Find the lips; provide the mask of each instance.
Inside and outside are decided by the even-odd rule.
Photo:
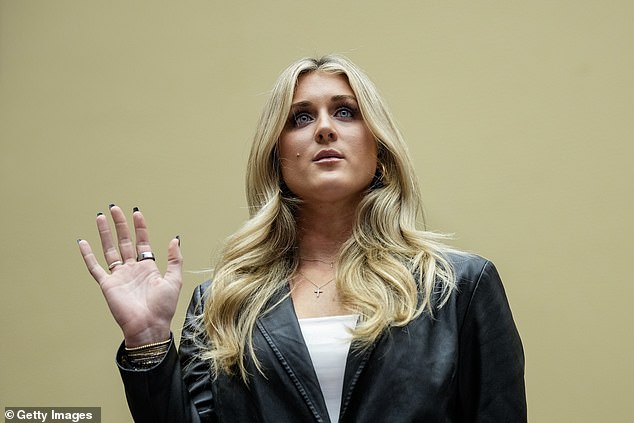
[[[313,161],[318,161],[332,159],[342,159],[344,158],[343,154],[338,151],[334,149],[325,149],[327,150],[322,150],[317,153],[313,158]]]

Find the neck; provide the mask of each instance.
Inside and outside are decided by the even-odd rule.
[[[347,210],[329,211],[325,208],[302,208],[297,215],[299,242],[299,256],[306,259],[317,259],[329,262],[335,261],[344,242],[350,237],[354,222],[354,211]]]

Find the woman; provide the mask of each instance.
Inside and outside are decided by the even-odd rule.
[[[247,175],[247,195],[252,217],[227,242],[211,282],[194,290],[178,352],[172,342],[170,328],[181,285],[180,239],[169,242],[167,273],[162,277],[153,260],[144,218],[137,208],[133,213],[135,243],[121,208],[110,206],[119,246],[115,246],[106,217],[100,213],[96,219],[109,272],[100,267],[87,241],[78,242],[87,267],[99,284],[125,339],[116,356],[131,411],[137,422],[503,422],[526,421],[523,350],[498,274],[491,263],[479,257],[456,252],[441,244],[438,236],[415,228],[421,205],[416,179],[404,142],[375,87],[355,65],[341,56],[297,60],[282,73],[262,114],[251,151]]]

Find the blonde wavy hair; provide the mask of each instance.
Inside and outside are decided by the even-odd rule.
[[[203,358],[209,360],[215,377],[221,372],[233,374],[237,371],[248,384],[247,357],[262,371],[253,347],[252,336],[258,318],[278,304],[270,302],[282,292],[288,293],[288,282],[298,266],[297,239],[295,210],[302,203],[284,188],[278,154],[278,139],[287,121],[298,78],[303,74],[316,71],[345,75],[356,96],[364,120],[377,141],[378,163],[375,179],[359,205],[352,234],[342,247],[338,258],[336,280],[340,299],[345,307],[360,316],[357,327],[353,332],[354,346],[361,349],[371,345],[389,326],[403,326],[426,311],[432,315],[435,307],[442,307],[455,287],[454,273],[446,257],[448,249],[441,243],[443,236],[416,228],[422,217],[422,207],[417,179],[404,141],[375,86],[359,68],[345,57],[330,55],[316,59],[306,58],[298,60],[283,71],[276,83],[259,121],[249,157],[246,179],[246,188],[250,219],[228,239],[215,269],[199,326],[207,343]]]

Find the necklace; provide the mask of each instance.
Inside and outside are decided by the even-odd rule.
[[[316,294],[316,298],[320,298],[321,293],[325,292],[320,288],[322,288],[329,284],[336,279],[334,278],[333,278],[329,280],[325,283],[321,285],[319,285],[315,283],[307,277],[301,272],[298,271],[298,274],[302,276],[302,278],[309,282],[310,283],[316,288],[313,292]]]
[[[334,261],[327,261],[320,259],[314,258],[310,258],[300,257],[300,260],[307,261],[316,262],[320,262],[326,264],[328,264],[332,270],[334,267]]]

